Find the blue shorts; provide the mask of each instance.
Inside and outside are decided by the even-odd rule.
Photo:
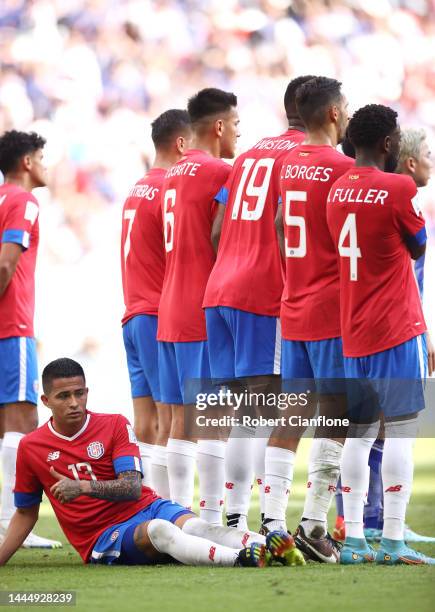
[[[28,402],[36,405],[38,396],[38,371],[36,347],[36,342],[34,338],[24,337],[9,337],[11,338],[0,339],[0,404],[6,404],[18,402]]]
[[[417,413],[425,407],[423,382],[427,374],[427,350],[425,336],[422,334],[390,349],[364,357],[344,357],[344,364],[348,385],[348,400],[351,419],[356,422],[368,423],[376,421],[379,417],[379,411],[382,411],[385,417],[403,416]]]
[[[113,564],[138,565],[153,564],[163,562],[148,558],[144,553],[137,548],[134,542],[134,532],[138,524],[155,519],[162,519],[174,523],[181,516],[192,513],[190,510],[176,503],[162,499],[158,499],[141,511],[131,517],[126,521],[112,526],[108,528],[100,535],[95,544],[90,557],[89,562],[111,565]]]
[[[127,359],[128,368],[131,387],[132,398],[152,396],[155,401],[160,401],[160,389],[158,369],[158,353],[156,336],[157,332],[157,316],[142,314],[134,317],[127,321],[123,327],[123,336]]]
[[[202,381],[210,380],[210,371],[207,341],[187,342],[164,342],[158,341],[159,371],[161,395],[161,402],[172,404],[194,404],[196,393],[201,391]]]
[[[279,318],[260,315],[228,307],[220,306],[205,309],[210,359],[210,366],[213,379],[231,379],[252,376],[280,374],[281,366],[281,330]]]
[[[342,341],[340,337],[316,341],[296,341],[282,339],[282,371],[283,387],[284,391],[301,390],[307,387],[312,391],[316,390],[323,393],[345,393],[346,389],[344,382],[345,375],[343,361]],[[324,379],[335,379],[329,382]]]

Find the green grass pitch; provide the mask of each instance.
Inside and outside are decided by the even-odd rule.
[[[73,609],[91,612],[95,610],[123,612],[141,610],[185,612],[191,611],[222,612],[250,610],[291,611],[352,611],[357,610],[431,612],[435,611],[435,567],[353,567],[329,566],[313,564],[302,568],[273,567],[264,569],[198,568],[175,566],[141,567],[116,567],[84,566],[73,548],[66,543],[62,550],[49,552],[21,550],[5,567],[0,568],[0,589],[32,591],[75,590],[77,594],[77,604]],[[417,441],[415,454],[416,462],[414,489],[407,520],[415,531],[435,535],[435,444],[433,439]],[[288,514],[290,528],[295,528],[302,509],[307,456],[309,444],[303,441],[299,454],[294,488]],[[36,533],[65,541],[48,504],[43,503]],[[257,530],[259,522],[258,498],[255,490],[250,515],[250,527]],[[417,546],[422,552],[435,556],[435,543]],[[13,606],[23,610],[30,607]]]

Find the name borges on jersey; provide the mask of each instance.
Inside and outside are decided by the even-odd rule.
[[[281,172],[281,179],[289,179],[287,178],[296,179],[307,180],[325,182],[329,181],[333,172],[333,168],[318,166],[294,165],[288,164],[283,166]]]

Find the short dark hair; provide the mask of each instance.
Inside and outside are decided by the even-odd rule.
[[[341,146],[343,154],[351,158],[355,159],[356,155],[355,147],[353,145],[350,141],[349,138],[348,131],[347,129],[345,137],[341,143]]]
[[[194,123],[217,114],[229,111],[233,107],[237,106],[237,96],[233,93],[224,91],[216,88],[206,88],[201,90],[189,99],[187,107],[191,122]]]
[[[42,385],[44,393],[48,393],[50,392],[53,380],[60,378],[71,378],[81,376],[85,381],[85,375],[82,366],[77,362],[69,358],[59,358],[46,365],[42,373]]]
[[[151,124],[151,137],[156,148],[168,146],[173,138],[177,133],[187,131],[191,126],[189,114],[186,110],[176,109],[170,109],[158,116]]]
[[[12,130],[4,133],[0,138],[0,171],[5,175],[16,169],[19,161],[23,156],[33,153],[38,150],[43,148],[46,143],[45,139],[34,132],[23,132]]]
[[[322,125],[325,119],[325,114],[330,105],[339,101],[342,96],[341,89],[341,82],[334,79],[319,76],[311,79],[304,83],[297,89],[295,99],[297,111],[305,125],[310,126],[318,126]]]
[[[357,110],[350,121],[348,128],[348,135],[351,142],[355,148],[373,148],[382,139],[389,135],[398,127],[397,120],[398,114],[392,108],[379,104],[369,104]]]
[[[316,77],[312,75],[306,75],[297,77],[290,81],[286,89],[284,96],[284,106],[287,118],[291,118],[297,114],[295,99],[297,89],[303,84],[308,81]]]

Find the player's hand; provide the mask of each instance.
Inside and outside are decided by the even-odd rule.
[[[50,489],[50,490],[54,497],[62,503],[67,503],[73,500],[82,494],[80,482],[69,478],[58,473],[52,465],[50,468],[50,473],[57,481]]]
[[[426,332],[426,343],[427,347],[428,365],[428,375],[431,376],[435,371],[435,348],[432,342],[429,332]]]

